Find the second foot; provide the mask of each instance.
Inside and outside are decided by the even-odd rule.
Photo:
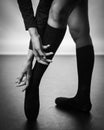
[[[67,109],[68,110],[72,110],[84,112],[89,112],[91,110],[92,106],[91,102],[90,101],[86,102],[83,101],[83,103],[79,101],[79,100],[74,97],[75,98],[67,98],[63,97],[60,97],[56,98],[55,102],[58,108]]]

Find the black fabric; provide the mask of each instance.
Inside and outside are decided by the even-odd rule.
[[[24,110],[26,117],[28,120],[29,121],[36,121],[39,111],[40,106],[39,97],[39,87],[36,86],[39,86],[40,81],[42,76],[41,73],[42,73],[41,71],[42,69],[43,71],[45,66],[43,66],[40,64],[39,64],[36,62],[35,66],[32,72],[32,77],[30,78],[30,82],[29,86],[26,90],[25,95],[24,106]],[[40,26],[38,26],[38,31],[41,37],[42,40],[43,38],[44,32],[45,30],[45,26],[43,24]],[[37,87],[35,87],[32,85],[35,80],[35,86]],[[32,44],[33,43],[29,44],[32,45]],[[39,69],[41,68],[41,70]],[[38,76],[37,74],[38,72]],[[31,47],[32,49],[32,46]]]
[[[17,2],[19,6],[19,8],[23,18],[25,26],[25,29],[28,30],[28,28],[33,27],[37,27],[37,18],[35,18],[38,17],[38,23],[42,23],[40,22],[45,20],[43,19],[46,19],[48,16],[49,11],[51,4],[53,0],[40,0],[39,3],[39,7],[38,5],[37,10],[36,14],[37,14],[36,17],[35,16],[34,18],[34,13],[33,9],[32,2],[31,0],[17,0]]]
[[[37,28],[39,35],[40,33],[41,39],[43,39],[43,35],[45,28],[47,24],[48,17],[49,13],[49,10],[53,0],[48,1],[50,0],[40,0],[40,1],[37,8],[35,20],[34,26]],[[30,50],[34,49],[32,47],[32,43],[30,39],[29,48]]]
[[[88,112],[91,110],[92,106],[90,98],[90,94],[91,82],[92,73],[94,64],[94,53],[93,46],[91,45],[87,45],[87,46],[79,48],[76,50],[77,60],[78,77],[78,90],[76,96],[71,98],[61,97],[56,98],[55,102],[57,106],[58,107],[62,109],[75,110],[75,111]]]
[[[37,118],[39,111],[40,106],[39,97],[39,87],[40,81],[46,69],[47,69],[48,65],[44,65],[39,63],[36,61],[35,65],[32,71],[32,76],[31,76],[29,85],[25,93],[25,102],[24,106],[25,114],[28,120],[33,121],[35,121]],[[55,53],[61,42],[64,36],[66,29],[59,29],[53,28],[48,25],[47,24],[43,39],[43,44],[45,45],[49,44],[51,45],[49,49],[46,50],[49,51],[53,51],[54,53],[55,55]],[[51,56],[48,56],[51,60],[54,55]],[[44,30],[39,29],[39,33],[40,32]]]
[[[43,44],[45,45],[49,44],[52,45],[48,48],[50,49],[47,49],[47,52],[51,52],[51,51],[55,53],[59,46],[64,36],[66,29],[59,29],[53,28],[48,25],[47,24],[43,39],[42,40]],[[30,87],[39,87],[39,84],[42,77],[44,73],[48,66],[49,65],[45,65],[38,63],[36,60],[35,66],[33,68],[33,72],[31,78],[33,79],[30,83]],[[48,56],[47,58],[52,59],[54,55],[50,55],[52,56]],[[39,31],[41,31],[40,29]]]
[[[93,47],[92,45],[88,45],[88,46],[83,47],[76,50],[77,60],[78,77],[78,91],[77,95],[79,95],[79,97],[85,97],[83,96],[89,97],[90,95],[90,90],[91,82],[92,74],[94,63],[94,52]]]
[[[58,29],[51,27],[48,25],[47,24],[43,39],[42,41],[44,45],[50,44],[51,45],[47,51],[45,52],[54,52],[54,53],[55,55],[55,53],[59,46],[62,41],[63,38],[66,30],[66,28],[64,29]],[[49,65],[45,65],[38,63],[37,60],[33,69],[33,73],[32,78],[33,76],[33,81],[31,82],[31,86],[38,87],[43,74],[44,74],[45,71],[48,66]],[[50,56],[49,56],[46,58],[52,59],[54,55],[52,55]],[[36,86],[37,81],[38,83]]]
[[[36,20],[34,16],[34,13],[31,0],[17,0],[19,7],[20,10],[24,21],[26,30],[30,27],[35,27],[36,25]]]

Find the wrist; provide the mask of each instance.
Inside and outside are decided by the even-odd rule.
[[[39,36],[39,34],[37,30],[37,28],[33,27],[29,28],[28,30],[31,37],[35,36]]]
[[[34,59],[34,55],[32,50],[29,49],[27,57],[27,63],[32,63]]]
[[[31,64],[32,64],[33,60],[33,58],[27,58],[27,59],[26,63]]]

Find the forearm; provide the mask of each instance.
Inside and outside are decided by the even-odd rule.
[[[28,30],[28,31],[30,35],[30,37],[36,36],[34,37],[36,37],[40,36],[36,27],[30,27]]]
[[[29,28],[28,30],[30,37],[29,49],[32,50],[33,50],[33,46],[32,43],[33,45],[32,41],[32,37],[40,37],[40,34],[39,36],[37,28]]]
[[[31,0],[17,0],[18,5],[23,18],[26,30],[28,30],[28,28],[32,27],[36,27],[36,20],[34,16],[34,13]]]
[[[34,56],[33,51],[29,49],[28,51],[27,58],[27,62],[32,64],[33,60],[34,60]]]
[[[30,35],[30,38],[35,35],[36,37],[38,35],[39,37],[38,30],[35,28],[29,28],[28,31]],[[32,41],[30,39],[29,48],[31,50],[33,50]]]

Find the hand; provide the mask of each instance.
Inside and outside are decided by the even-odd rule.
[[[45,53],[45,49],[49,48],[51,46],[49,44],[44,46],[42,44],[40,36],[38,33],[37,29],[35,28],[29,28],[29,31],[32,43],[33,48],[33,52],[36,58],[37,62],[41,63],[42,64],[49,65],[47,64],[53,61],[51,60],[46,58],[46,56],[52,55],[54,53],[52,52]]]
[[[24,86],[25,87],[21,90],[23,91],[27,90],[26,89],[29,85],[31,75],[32,71],[32,62],[26,62],[26,63],[20,75],[17,79],[16,83],[16,87],[20,87]]]

